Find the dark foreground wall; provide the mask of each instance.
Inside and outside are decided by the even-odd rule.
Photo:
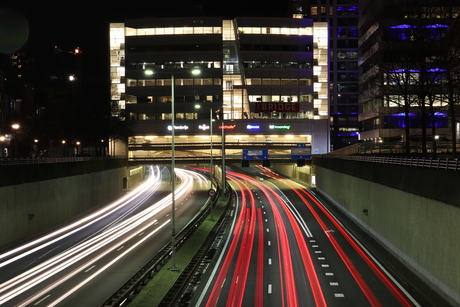
[[[460,172],[378,164],[329,158],[315,158],[313,162],[313,172],[316,176],[316,184],[318,190],[382,243],[428,283],[448,298],[454,306],[460,306]]]
[[[140,172],[135,172],[137,177],[130,177],[126,160],[122,159],[93,160],[92,161],[51,164],[12,166],[0,166],[0,250],[10,245],[24,240],[56,227],[77,217],[113,199],[131,185],[136,183],[142,175]]]

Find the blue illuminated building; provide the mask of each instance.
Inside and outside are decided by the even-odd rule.
[[[360,39],[359,43],[360,57],[359,61],[360,79],[360,102],[363,108],[358,120],[362,125],[361,140],[375,142],[403,141],[408,138],[412,140],[448,139],[452,137],[452,129],[448,115],[448,100],[446,93],[448,78],[446,67],[446,61],[442,61],[444,37],[449,37],[449,31],[454,22],[460,15],[460,5],[459,1],[429,0],[420,1],[408,0],[403,1],[389,0],[361,0],[359,4],[362,11],[359,24]],[[450,71],[456,71],[450,66]]]
[[[342,148],[357,142],[360,136],[360,125],[358,121],[358,115],[361,111],[358,99],[358,41],[359,37],[358,28],[359,9],[358,8],[358,0],[311,0],[301,1],[291,0],[291,5],[290,10],[294,18],[310,18],[316,21],[329,23],[329,44],[330,50],[329,54],[330,68],[329,76],[330,92],[330,119],[331,149],[334,150]]]

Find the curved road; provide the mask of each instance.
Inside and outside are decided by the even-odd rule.
[[[99,306],[120,287],[164,246],[171,240],[171,187],[168,169],[151,168],[152,175],[143,184],[133,191],[96,212],[42,237],[0,255],[0,306]],[[176,168],[176,174],[180,181],[175,190],[176,208],[176,228],[181,229],[199,212],[207,201],[207,191],[210,184],[202,175],[186,170]]]

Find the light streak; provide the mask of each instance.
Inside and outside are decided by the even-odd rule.
[[[0,255],[0,260],[11,256],[25,250],[23,253],[0,263],[0,268],[5,266],[15,261],[33,253],[69,236],[87,227],[101,219],[109,215],[124,206],[129,204],[131,199],[140,195],[149,189],[154,191],[153,187],[159,185],[159,178],[152,176],[151,178],[131,192],[111,204],[96,212],[86,217],[44,236],[6,252]],[[28,249],[43,242],[44,243],[34,248]]]
[[[48,291],[60,285],[80,272],[87,269],[97,261],[111,252],[124,249],[122,253],[107,264],[104,269],[113,264],[164,226],[169,220],[141,237],[138,236],[148,228],[159,223],[153,218],[160,212],[170,206],[171,200],[170,194],[159,201],[133,216],[115,224],[96,235],[41,263],[21,274],[0,284],[0,305],[3,304],[65,270],[72,270],[27,299],[24,304],[30,303]],[[203,177],[181,169],[175,169],[182,182],[176,192],[176,199],[183,197],[187,191],[191,190],[194,178],[203,183]],[[138,196],[143,192],[151,194],[148,188],[152,188],[156,185],[156,181],[148,181],[148,185],[143,185],[136,194],[130,193],[131,197]],[[45,243],[33,249],[40,249],[50,244],[42,238],[35,241]],[[134,238],[139,241],[131,247],[125,247],[127,242]],[[50,241],[62,240],[67,235],[63,235]],[[103,271],[99,269],[92,276],[90,280]],[[85,262],[73,270],[72,267],[83,261]],[[92,215],[96,220],[100,219],[100,215]],[[92,223],[88,217],[82,220]],[[81,221],[71,225],[82,225]],[[54,233],[62,233],[62,229]],[[14,257],[18,260],[21,255]],[[107,210],[102,210],[98,212],[107,212]],[[29,250],[22,253],[29,254]],[[121,200],[115,203],[120,204]],[[114,204],[108,207],[113,208]],[[51,235],[45,238],[52,238]],[[79,229],[87,226],[83,225]]]

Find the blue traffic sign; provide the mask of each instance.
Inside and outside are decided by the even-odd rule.
[[[247,150],[243,150],[243,160],[264,160],[268,159],[268,150],[266,149],[249,149]]]

